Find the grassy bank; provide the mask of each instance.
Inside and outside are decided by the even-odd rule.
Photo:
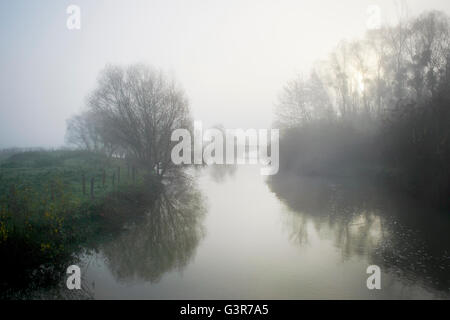
[[[101,155],[78,151],[34,151],[13,154],[0,161],[0,253],[2,257],[0,283],[0,293],[7,295],[6,291],[31,286],[45,286],[58,278],[81,250],[94,247],[100,240],[114,236],[126,222],[144,213],[146,206],[157,193],[158,187],[157,179],[150,173],[134,169],[119,159],[109,159]]]

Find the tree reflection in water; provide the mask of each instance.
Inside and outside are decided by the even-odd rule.
[[[308,244],[313,230],[321,237],[329,237],[340,250],[344,259],[350,258],[355,255],[366,255],[371,263],[379,265],[384,272],[392,272],[404,281],[411,283],[418,282],[445,295],[450,293],[450,219],[448,214],[424,207],[410,198],[388,190],[375,181],[360,181],[353,179],[328,179],[278,175],[268,180],[269,187],[286,206],[290,209],[285,217],[290,239],[300,245]]]
[[[102,246],[101,250],[106,260],[106,264],[118,282],[132,282],[143,281],[158,282],[165,273],[174,270],[180,270],[185,267],[194,256],[197,247],[204,235],[202,221],[205,214],[205,209],[202,197],[193,180],[187,177],[176,176],[167,184],[142,221],[131,225],[116,239]]]

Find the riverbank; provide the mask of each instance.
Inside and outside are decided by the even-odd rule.
[[[126,223],[144,214],[148,204],[152,202],[160,187],[159,180],[150,173],[131,168],[123,160],[109,159],[104,156],[87,152],[71,151],[35,151],[13,154],[0,162],[0,253],[2,259],[0,281],[0,291],[2,296],[11,296],[13,292],[27,288],[51,286],[61,278],[65,270],[82,250],[93,248],[99,243],[117,235]]]
[[[279,157],[280,161],[280,173],[286,175],[293,175],[310,177],[364,179],[378,181],[388,187],[400,190],[420,200],[426,204],[441,209],[450,209],[450,201],[448,195],[450,190],[448,165],[444,153],[434,154],[422,145],[413,144],[407,141],[401,142],[395,135],[391,137],[385,125],[379,120],[366,119],[362,117],[360,121],[366,121],[368,129],[356,120],[346,120],[342,119],[327,123],[318,121],[312,122],[296,128],[285,129],[281,132]],[[396,131],[401,129],[394,127]]]

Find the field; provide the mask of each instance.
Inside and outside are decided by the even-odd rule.
[[[2,257],[1,275],[8,275],[7,279],[0,275],[0,291],[22,287],[32,284],[42,286],[59,275],[80,250],[93,247],[102,239],[106,239],[119,231],[127,221],[134,216],[138,216],[145,211],[145,203],[151,200],[156,191],[154,175],[127,165],[123,159],[111,159],[99,154],[82,151],[56,150],[58,151],[36,151],[0,153],[0,253]]]
[[[31,151],[11,155],[2,161],[0,157],[0,193],[5,194],[12,185],[18,188],[30,187],[42,195],[49,194],[49,189],[52,184],[57,184],[59,189],[63,188],[65,192],[70,192],[70,194],[80,200],[85,199],[88,193],[90,197],[90,184],[91,178],[94,178],[94,195],[101,196],[113,190],[113,185],[112,178],[115,177],[114,185],[117,186],[118,174],[118,168],[121,167],[121,172],[122,184],[129,184],[131,179],[131,175],[127,175],[129,170],[122,160],[111,160],[101,155],[84,151]],[[83,195],[83,174],[85,177],[85,183],[86,193]],[[105,181],[103,185],[103,173],[105,173]]]

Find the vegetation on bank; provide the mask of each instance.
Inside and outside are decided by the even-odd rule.
[[[111,236],[134,216],[142,215],[161,189],[161,178],[174,171],[174,165],[171,159],[171,149],[175,143],[170,138],[174,129],[191,127],[190,109],[185,93],[173,79],[154,69],[144,65],[118,66],[109,65],[101,72],[96,87],[88,96],[85,110],[67,121],[66,141],[70,144],[77,147],[77,151],[60,150],[54,151],[33,150],[26,152],[5,151],[0,153],[0,253],[5,262],[1,264],[0,293],[7,295],[6,291],[25,286],[31,282],[42,288],[43,284],[30,279],[49,279],[36,272],[56,277],[69,263],[76,253],[95,244],[98,238]]]
[[[401,20],[399,24],[369,31],[364,38],[353,41],[342,41],[328,59],[318,63],[308,79],[300,78],[287,84],[281,95],[277,110],[277,125],[282,128],[280,146],[280,171],[305,175],[348,176],[376,176],[433,205],[446,208],[450,206],[450,19],[445,13],[432,11],[410,20]]]
[[[84,151],[57,150],[59,151],[35,151],[16,153],[4,158],[0,163],[0,254],[2,258],[0,282],[0,293],[7,295],[9,291],[31,285],[42,287],[58,278],[81,250],[93,247],[99,240],[110,237],[122,229],[125,223],[145,212],[147,204],[155,197],[159,189],[158,180],[153,173],[134,169],[122,159],[108,158],[101,154]],[[94,187],[91,192],[91,180]],[[83,179],[86,185],[83,189]]]

